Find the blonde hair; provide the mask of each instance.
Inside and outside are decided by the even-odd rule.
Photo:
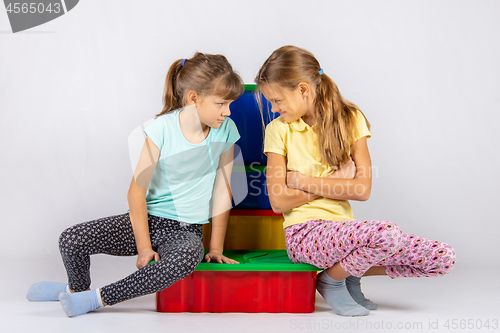
[[[243,92],[243,85],[241,77],[235,73],[227,59],[222,55],[205,54],[198,52],[191,58],[176,60],[170,67],[166,77],[163,96],[163,110],[155,116],[157,117],[187,105],[186,96],[187,92],[194,91],[201,96],[215,95],[227,100],[236,100]]]
[[[258,86],[265,84],[275,84],[284,88],[295,89],[301,81],[311,85],[314,102],[314,110],[316,118],[316,134],[322,161],[326,165],[333,167],[338,167],[347,162],[350,156],[350,138],[355,126],[355,114],[358,110],[365,118],[369,129],[370,124],[359,108],[342,97],[337,86],[328,75],[319,72],[321,67],[316,58],[309,51],[293,46],[283,46],[273,52],[261,67],[255,80]],[[262,103],[259,104],[262,110]]]

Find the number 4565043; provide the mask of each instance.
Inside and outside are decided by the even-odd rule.
[[[460,320],[456,319],[449,319],[445,321],[444,327],[448,329],[471,329],[469,330],[476,329],[474,330],[483,329],[498,329],[498,320],[496,319],[491,320],[475,319],[467,319],[469,320],[463,319]]]
[[[56,13],[60,13],[62,9],[60,3],[50,3],[46,6],[42,3],[29,3],[9,3],[5,10],[9,13],[42,13],[47,12],[52,13],[52,12]]]

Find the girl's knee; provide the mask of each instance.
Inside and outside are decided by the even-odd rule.
[[[62,254],[73,254],[85,252],[87,251],[88,243],[88,235],[85,235],[87,231],[78,226],[77,224],[66,229],[60,234],[59,239],[59,249]]]
[[[435,274],[440,275],[445,275],[449,273],[456,263],[456,253],[453,247],[448,244],[444,243],[440,243],[440,246],[434,251],[433,255],[432,260],[436,262],[436,264],[434,268]]]
[[[178,249],[174,250],[170,250],[168,255],[162,256],[160,253],[160,261],[164,261],[166,265],[163,266],[167,274],[174,274],[176,279],[181,279],[192,273],[198,265],[204,258],[204,250],[202,242],[185,242]],[[171,268],[175,267],[175,269]]]
[[[186,264],[192,272],[196,268],[199,263],[203,260],[204,256],[204,248],[202,243],[197,243],[195,244],[190,245],[192,246],[188,246],[182,251],[186,259]]]
[[[76,241],[77,237],[75,236],[74,227],[70,227],[66,229],[60,234],[58,242],[60,251],[61,253],[66,252],[75,245],[69,245],[72,244],[76,244]]]
[[[403,234],[399,226],[393,223],[389,222],[381,222],[375,229],[374,238],[375,242],[380,245],[377,247],[382,247],[391,253],[395,253],[399,249],[401,248],[403,241]]]

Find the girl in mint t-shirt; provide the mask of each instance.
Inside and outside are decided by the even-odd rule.
[[[136,297],[161,291],[192,273],[202,260],[224,263],[237,263],[223,255],[223,244],[231,203],[229,183],[233,161],[234,144],[240,137],[234,122],[230,118],[229,104],[242,94],[242,82],[224,56],[196,53],[191,59],[178,59],[171,65],[166,78],[163,109],[144,130],[146,137],[128,193],[129,212],[75,225],[65,230],[59,238],[59,247],[68,278],[68,283],[40,282],[31,286],[26,297],[31,301],[60,301],[66,314],[71,317]],[[138,255],[136,266],[138,270],[125,278],[97,289],[90,290],[90,255],[100,253],[122,256]],[[202,240],[202,225],[212,218],[212,233],[209,252],[205,255]]]

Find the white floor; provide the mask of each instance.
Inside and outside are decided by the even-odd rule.
[[[42,280],[65,281],[65,272],[59,258],[55,256],[48,259],[37,259],[2,260],[2,275],[0,279],[0,332],[194,332],[349,332],[451,332],[456,331],[471,332],[500,330],[500,307],[498,303],[500,296],[500,267],[488,272],[470,267],[458,266],[447,276],[439,278],[390,280],[386,277],[371,277],[363,279],[363,289],[367,297],[378,303],[379,309],[371,312],[368,317],[348,318],[338,316],[331,311],[323,299],[317,293],[315,313],[307,314],[269,314],[227,313],[221,314],[201,313],[159,313],[155,311],[155,296],[151,295],[136,299],[72,318],[67,318],[57,302],[28,302],[24,296],[31,283]],[[95,256],[92,260],[93,288],[109,283],[135,270],[135,259],[100,256]],[[489,330],[484,326],[489,324]]]

